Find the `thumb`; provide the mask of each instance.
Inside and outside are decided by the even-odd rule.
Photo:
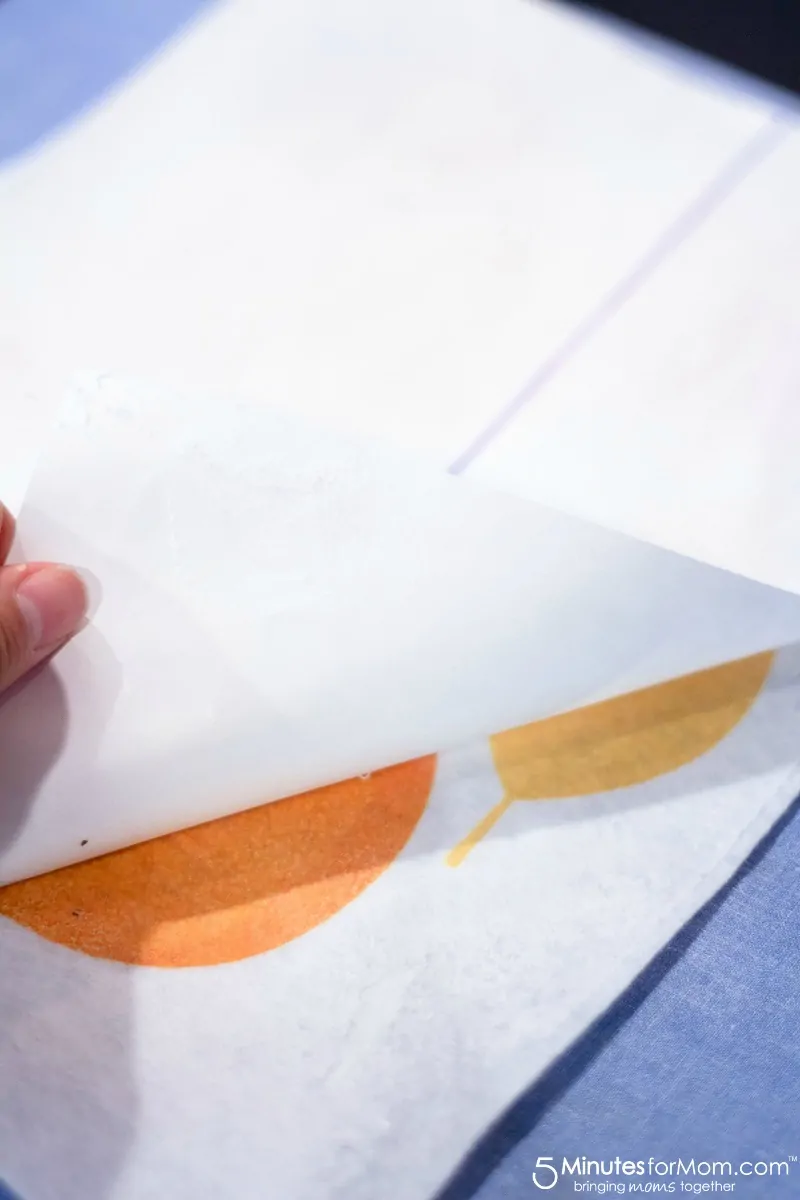
[[[86,590],[79,576],[69,568],[48,564],[30,564],[0,568],[0,691],[7,688],[57,649],[82,626],[88,603]]]

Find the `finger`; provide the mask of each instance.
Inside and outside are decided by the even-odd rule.
[[[81,628],[85,618],[88,602],[86,590],[79,576],[69,568],[48,564],[30,564],[25,566],[0,568],[0,691],[7,688],[62,645]]]
[[[0,564],[5,563],[15,535],[15,522],[13,517],[9,511],[0,502]]]

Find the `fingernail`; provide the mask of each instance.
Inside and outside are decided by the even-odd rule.
[[[77,575],[83,585],[86,598],[86,609],[84,615],[87,620],[94,617],[100,605],[102,598],[102,588],[99,578],[91,571],[83,567],[72,567],[67,568]]]
[[[84,619],[88,605],[87,591],[79,575],[71,568],[52,565],[44,565],[26,573],[16,588],[16,597],[20,612],[28,626],[31,649],[35,651],[50,647],[55,647],[78,631]]]

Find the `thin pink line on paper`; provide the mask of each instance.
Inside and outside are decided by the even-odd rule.
[[[461,475],[515,419],[518,414],[535,398],[580,349],[608,324],[649,279],[708,219],[756,168],[772,154],[791,132],[792,126],[777,116],[769,120],[745,145],[708,187],[683,211],[633,269],[614,286],[540,366],[522,388],[449,466],[449,474]]]

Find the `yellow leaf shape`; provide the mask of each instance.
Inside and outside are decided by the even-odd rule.
[[[447,856],[448,865],[458,866],[516,800],[562,799],[631,786],[673,771],[707,752],[738,724],[757,697],[769,673],[774,656],[766,652],[540,721],[515,728],[490,738],[493,761],[504,788],[504,797]]]

